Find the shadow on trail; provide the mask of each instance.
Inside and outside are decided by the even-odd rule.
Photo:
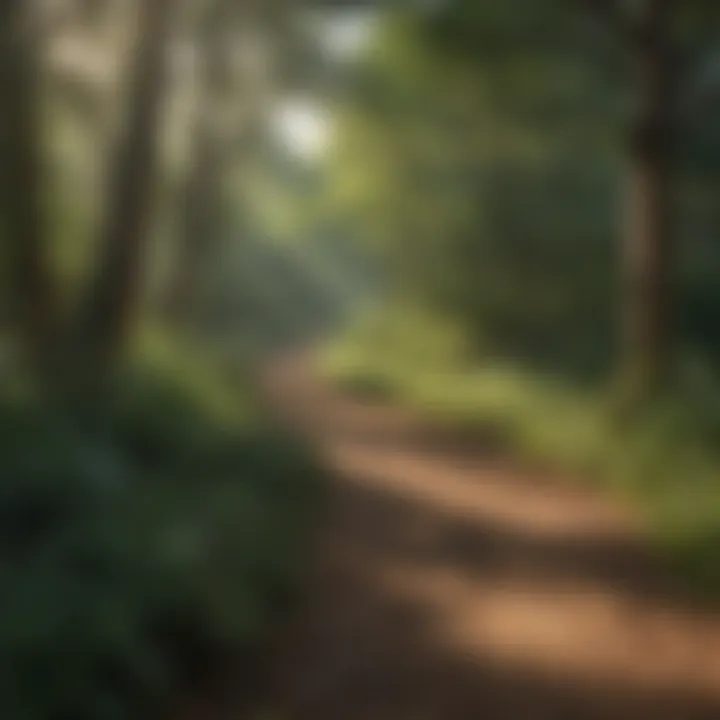
[[[358,486],[342,489],[335,501],[334,525],[323,544],[332,543],[315,572],[285,663],[285,679],[277,689],[284,700],[278,718],[297,720],[529,720],[707,720],[720,718],[720,702],[703,692],[654,682],[647,688],[635,677],[622,678],[622,670],[605,678],[603,667],[577,672],[544,664],[532,647],[533,637],[527,637],[528,648],[516,643],[514,656],[506,657],[493,645],[472,637],[467,644],[448,636],[446,625],[454,620],[454,605],[464,613],[463,603],[455,600],[453,587],[442,589],[449,575],[477,584],[478,594],[493,588],[502,595],[519,578],[531,604],[534,586],[546,586],[550,602],[562,603],[562,581],[594,584],[600,593],[638,596],[630,612],[641,612],[645,603],[653,604],[655,588],[633,577],[633,558],[623,555],[623,548],[589,543],[575,547],[556,541],[521,536],[498,527],[444,517],[407,500]],[[411,575],[419,569],[420,582],[402,589],[402,572],[409,569]],[[632,617],[628,618],[628,633],[639,630]],[[575,617],[570,626],[594,620]]]
[[[433,632],[434,619],[430,613],[423,614],[411,603],[404,603],[381,593],[377,587],[356,582],[336,589],[337,612],[349,613],[352,606],[360,616],[353,628],[344,628],[340,645],[338,635],[324,636],[330,616],[320,619],[313,652],[325,655],[329,662],[322,667],[306,667],[290,690],[283,717],[301,720],[465,720],[485,718],[493,720],[716,720],[720,706],[709,699],[703,699],[694,694],[656,688],[644,691],[619,682],[580,681],[520,664],[503,663],[489,654],[475,653],[466,657],[448,650]],[[372,625],[363,624],[362,616],[375,618]],[[307,657],[300,656],[294,662],[303,664]]]
[[[328,521],[319,533],[315,565],[309,573],[303,601],[273,669],[267,694],[276,720],[673,720],[717,720],[720,716],[720,619],[686,602],[636,532],[614,516],[614,507],[580,488],[568,489],[504,462],[496,446],[438,434],[404,411],[337,396],[299,374],[279,391],[288,419],[323,452],[336,478],[328,501]]]
[[[647,573],[649,563],[655,560],[645,548],[628,538],[590,535],[576,538],[526,533],[489,517],[481,520],[452,515],[419,501],[358,485],[347,485],[341,502],[352,506],[352,512],[347,513],[344,531],[350,543],[354,540],[363,551],[388,560],[432,567],[444,567],[465,578],[503,581],[519,577],[531,582],[535,580],[560,584],[569,581],[630,596],[638,600],[674,605],[683,601],[660,573]],[[373,530],[364,532],[364,525]]]

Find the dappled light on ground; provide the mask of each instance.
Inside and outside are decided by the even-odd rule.
[[[642,526],[628,511],[584,490],[521,468],[481,444],[474,455],[469,443],[432,442],[433,431],[407,412],[334,394],[315,379],[304,362],[295,363],[271,372],[267,389],[286,419],[314,440],[337,476],[307,593],[269,681],[275,717],[340,720],[448,720],[467,718],[525,719],[642,718],[677,720],[720,717],[720,616],[687,602],[643,541]]]

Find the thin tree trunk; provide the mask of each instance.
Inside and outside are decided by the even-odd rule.
[[[622,309],[624,338],[624,373],[627,391],[633,400],[651,397],[667,385],[675,368],[674,267],[673,177],[675,92],[675,64],[670,35],[674,0],[646,0],[633,57],[637,114],[631,132],[625,249],[625,296]]]
[[[210,255],[217,246],[219,234],[222,230],[223,201],[222,196],[222,165],[217,138],[213,137],[205,122],[198,128],[194,144],[193,161],[181,195],[183,203],[181,208],[182,226],[179,231],[176,259],[168,290],[167,309],[169,319],[175,323],[182,324],[189,320],[197,306]]]
[[[105,220],[100,231],[98,263],[85,301],[81,308],[80,351],[90,353],[91,361],[104,366],[114,361],[122,351],[131,327],[143,282],[143,263],[150,227],[152,202],[157,166],[157,138],[162,95],[165,79],[165,54],[173,0],[138,0],[140,6],[137,45],[132,72],[130,73],[126,115],[110,169]]]
[[[201,66],[200,92],[196,102],[195,124],[191,150],[192,156],[185,183],[181,193],[182,202],[176,259],[166,296],[166,310],[171,322],[182,324],[190,320],[200,301],[201,290],[214,251],[218,248],[221,234],[225,225],[225,176],[230,148],[229,139],[218,124],[218,117],[232,89],[232,78],[228,55],[227,38],[228,30],[236,20],[234,13],[237,9],[227,0],[215,0],[206,10],[199,39],[199,46]]]
[[[0,231],[7,251],[11,312],[15,332],[25,359],[37,370],[45,365],[55,337],[56,306],[55,289],[46,254],[42,175],[43,171],[41,113],[39,105],[40,79],[40,41],[39,28],[30,3],[25,0],[5,0],[0,5]]]

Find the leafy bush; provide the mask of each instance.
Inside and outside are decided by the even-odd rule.
[[[142,362],[129,372],[115,401],[94,428],[79,425],[73,417],[38,404],[6,398],[0,408],[0,553],[0,715],[15,720],[72,720],[143,717],[217,654],[248,652],[259,642],[290,598],[318,488],[318,475],[309,456],[254,415],[239,387],[230,388],[215,370],[183,375],[158,362]]]

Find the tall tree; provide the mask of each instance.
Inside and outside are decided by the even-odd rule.
[[[158,162],[157,141],[159,118],[166,77],[165,68],[167,39],[175,0],[139,0],[139,12],[137,28],[137,45],[127,82],[128,93],[120,135],[116,143],[109,172],[104,221],[101,225],[97,264],[80,312],[79,348],[101,367],[112,361],[122,348],[131,325],[142,285],[143,258],[149,233],[155,176]]]
[[[673,189],[678,106],[679,56],[674,40],[679,7],[677,0],[643,0],[636,4],[635,12],[625,11],[621,3],[614,0],[579,0],[581,4],[604,18],[620,36],[628,52],[628,89],[634,105],[628,132],[626,219],[623,246],[623,299],[621,303],[622,350],[621,373],[631,400],[652,396],[668,384],[675,368],[677,334],[675,326],[675,285],[673,277],[675,262],[674,194]]]
[[[228,36],[237,20],[237,10],[226,0],[215,0],[207,4],[199,19],[196,46],[199,69],[189,164],[181,195],[179,214],[180,224],[176,241],[176,260],[170,279],[167,301],[170,318],[175,321],[185,321],[198,302],[199,286],[206,274],[204,268],[217,245],[223,224],[224,182],[228,158],[229,138],[225,137],[221,123],[223,109],[233,88],[233,77]]]
[[[267,0],[263,3],[211,0],[201,8],[195,23],[195,45],[199,71],[196,84],[195,111],[190,141],[190,158],[180,193],[179,224],[174,246],[176,256],[165,298],[166,309],[172,321],[187,322],[207,298],[206,290],[214,267],[225,250],[223,246],[231,233],[242,233],[233,218],[227,196],[230,182],[246,176],[255,168],[269,108],[270,88],[276,87],[278,58],[286,54],[293,29],[281,24],[290,15],[282,0]],[[245,190],[234,183],[232,192],[242,194]],[[237,208],[242,205],[242,199],[233,205]]]
[[[677,261],[678,229],[674,211],[678,200],[674,187],[679,178],[678,147],[684,132],[681,115],[690,89],[707,58],[709,30],[718,18],[718,4],[707,0],[560,0],[546,0],[516,18],[499,8],[459,0],[442,5],[439,16],[456,14],[475,22],[454,23],[455,36],[470,42],[472,32],[481,55],[487,60],[489,44],[502,52],[503,32],[512,28],[513,32],[523,34],[528,48],[544,42],[541,31],[533,32],[526,21],[534,13],[552,13],[563,33],[570,29],[567,20],[593,17],[603,23],[616,42],[612,53],[596,59],[622,68],[622,84],[633,108],[623,132],[625,136],[626,193],[621,246],[622,295],[619,302],[620,346],[618,365],[630,398],[651,397],[668,385],[675,374],[679,336],[677,321]],[[491,26],[499,31],[477,43],[477,33]]]
[[[25,357],[35,367],[42,365],[53,344],[56,329],[54,284],[47,262],[45,242],[44,202],[42,177],[43,165],[41,141],[42,135],[40,107],[40,25],[35,5],[24,0],[8,0],[0,5],[0,104],[3,109],[0,115],[0,225],[9,263],[10,295],[13,323]]]

